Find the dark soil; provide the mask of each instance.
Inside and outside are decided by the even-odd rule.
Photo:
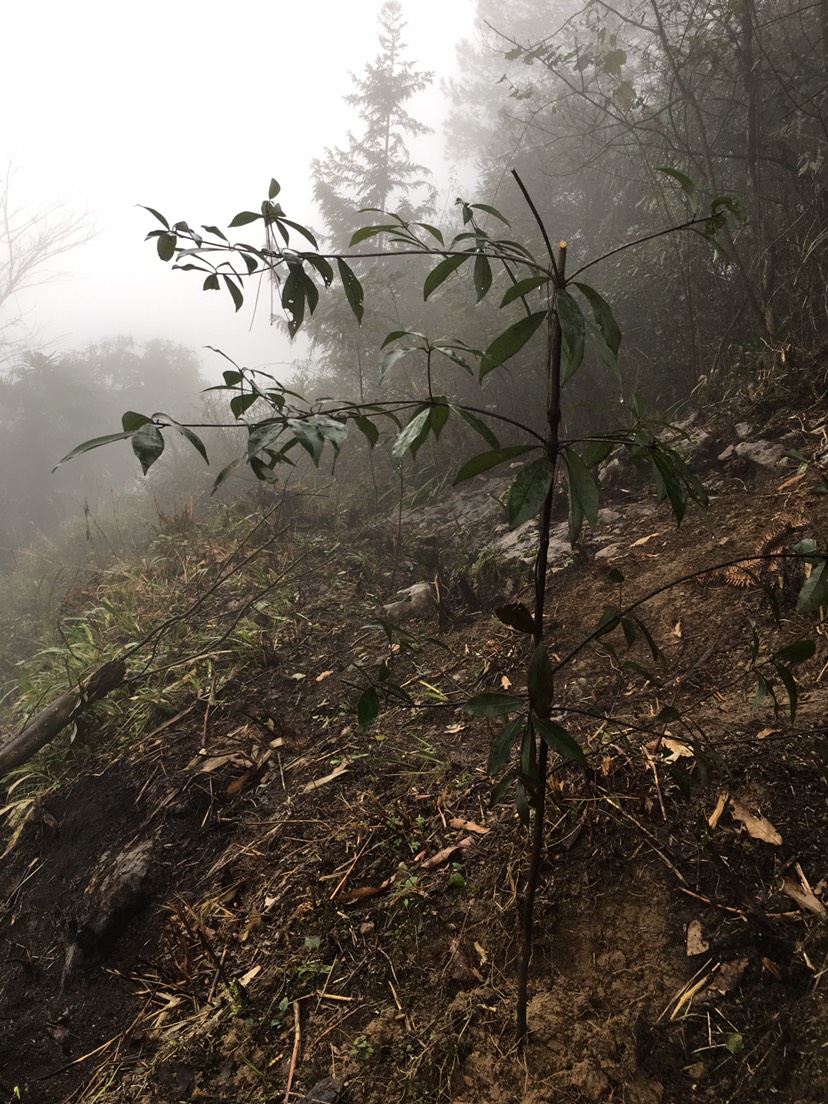
[[[780,572],[759,579],[774,595],[776,619],[764,588],[687,581],[658,593],[637,610],[662,655],[655,659],[641,632],[628,651],[620,630],[582,649],[556,677],[563,721],[589,752],[588,769],[558,762],[550,779],[548,833],[538,905],[527,1046],[513,1042],[518,915],[525,877],[526,834],[509,799],[492,809],[485,757],[500,722],[469,718],[453,705],[479,692],[524,689],[527,639],[453,598],[449,569],[440,616],[409,631],[441,639],[392,655],[394,680],[427,708],[385,710],[369,733],[359,730],[350,706],[366,682],[354,664],[371,665],[389,654],[383,633],[366,627],[389,580],[366,535],[354,531],[331,559],[325,538],[310,538],[295,618],[261,657],[179,718],[117,751],[111,733],[88,724],[85,750],[66,765],[59,790],[39,799],[20,833],[6,824],[0,837],[0,1101],[45,1104],[216,1102],[297,1100],[326,1076],[344,1082],[351,1104],[441,1101],[452,1104],[822,1102],[828,1082],[828,922],[781,891],[783,878],[827,901],[826,634],[819,617],[795,613],[797,581]],[[828,511],[816,475],[787,466],[774,473],[719,473],[709,519],[691,513],[680,530],[644,493],[616,489],[597,535],[613,547],[595,563],[589,541],[550,581],[550,640],[555,663],[595,627],[606,605],[624,606],[704,567],[752,553],[774,515],[804,514],[804,534],[828,546]],[[753,711],[756,677],[750,668],[754,625],[761,659],[800,638],[816,639],[816,654],[796,668],[800,705],[793,723],[782,687],[777,717],[768,699]],[[111,916],[104,899],[121,856],[146,843],[150,857],[146,879]],[[730,799],[769,820],[781,843],[751,836]],[[84,924],[98,935],[77,953]],[[623,591],[607,572],[614,566],[624,574]],[[688,949],[688,927],[704,941]]]

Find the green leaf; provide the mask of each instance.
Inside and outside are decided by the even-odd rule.
[[[543,310],[522,318],[500,334],[487,348],[481,361],[480,374],[481,381],[492,371],[516,354],[520,349],[524,347],[547,317],[547,311]]]
[[[597,466],[605,460],[610,454],[615,446],[616,442],[609,440],[589,441],[587,448],[585,461],[587,468],[592,468]]]
[[[576,739],[564,728],[555,722],[548,719],[536,716],[532,718],[534,727],[545,743],[563,759],[582,763],[586,763],[586,758]]]
[[[157,239],[157,249],[158,255],[162,261],[168,262],[173,258],[176,249],[177,237],[175,233],[161,233]]]
[[[533,276],[519,280],[510,288],[506,292],[501,300],[500,307],[502,308],[517,299],[525,296],[535,290],[545,285],[548,281],[548,277],[544,276]]]
[[[513,745],[525,722],[524,717],[516,717],[506,723],[493,740],[490,747],[487,763],[487,774],[494,776],[499,774],[508,761]]]
[[[817,611],[820,607],[828,603],[828,561],[824,561],[812,569],[812,573],[801,588],[798,598],[796,609],[797,613],[808,613]]]
[[[230,409],[236,419],[239,419],[260,398],[257,394],[250,392],[233,396],[230,401]]]
[[[459,415],[474,431],[480,435],[493,450],[499,450],[500,446],[497,438],[490,428],[476,416],[461,406],[452,403],[450,406],[453,412]]]
[[[588,285],[577,281],[574,285],[582,293],[589,303],[599,330],[605,342],[613,357],[617,358],[622,338],[622,334],[609,304],[595,289]]]
[[[539,447],[535,445],[519,445],[499,448],[491,451],[479,454],[465,463],[458,473],[453,483],[455,485],[484,472],[518,456],[522,455]]]
[[[229,224],[230,229],[243,226],[259,220],[264,217],[261,213],[247,211],[241,212],[235,216]]]
[[[360,228],[353,233],[349,243],[349,247],[353,247],[363,241],[371,238],[383,233],[394,232],[399,228],[395,225],[375,225]]]
[[[217,274],[214,273],[207,276],[203,284],[203,290],[207,291],[210,290],[220,290],[219,280]]]
[[[773,703],[774,711],[775,715],[778,716],[779,710],[779,705],[774,691],[773,684],[761,674],[757,672],[757,689],[752,708],[755,712],[760,708],[764,701],[765,697],[770,697]]]
[[[243,304],[243,293],[232,278],[225,275],[223,278],[226,286],[234,302],[236,313],[240,310]]]
[[[451,409],[444,397],[439,397],[431,407],[431,414],[429,422],[430,429],[436,440],[439,440],[440,435],[446,424],[449,418]]]
[[[593,634],[596,639],[613,631],[617,628],[620,623],[620,612],[616,606],[607,606],[604,610],[597,626]]]
[[[492,693],[484,693],[469,699],[462,707],[462,711],[473,716],[491,718],[498,717],[521,711],[526,704],[522,699],[504,694]]]
[[[430,296],[448,277],[453,272],[469,259],[470,254],[461,254],[445,258],[437,264],[427,277],[424,283],[424,300],[428,300]]]
[[[696,186],[690,177],[680,171],[666,167],[658,167],[658,171],[668,176],[676,181],[687,195],[692,198],[696,190]]]
[[[362,415],[355,415],[351,417],[357,427],[367,439],[370,446],[373,449],[379,439],[380,432],[374,422]]]
[[[537,718],[543,718],[547,716],[553,702],[554,692],[552,667],[545,644],[541,642],[536,647],[530,660],[527,671],[527,683],[530,707]]]
[[[776,663],[774,666],[788,694],[791,721],[795,720],[798,703],[798,689],[795,677],[789,668],[780,663]]]
[[[603,59],[603,65],[604,69],[608,74],[616,76],[620,74],[622,68],[627,62],[627,54],[625,50],[618,48],[608,52]]]
[[[124,432],[133,433],[147,424],[151,422],[152,419],[142,414],[132,411],[126,411],[122,417],[122,425]]]
[[[347,300],[358,322],[361,323],[364,312],[364,291],[360,282],[352,270],[343,259],[337,257],[337,265]]]
[[[380,710],[380,703],[378,694],[374,687],[370,687],[364,691],[359,700],[357,706],[357,712],[359,727],[364,730],[370,727],[377,720]]]
[[[272,178],[270,184],[268,194],[268,198],[271,200],[275,199],[280,192],[281,188],[279,184],[274,177]]]
[[[523,603],[509,603],[495,608],[495,614],[502,623],[523,633],[533,635],[535,631],[535,624],[531,613]]]
[[[412,224],[424,229],[442,245],[444,244],[444,240],[442,232],[436,227],[430,224],[422,222]]]
[[[799,663],[807,660],[813,657],[816,651],[816,642],[812,639],[801,639],[777,651],[772,658],[774,662],[785,664]]]
[[[480,210],[493,216],[499,220],[507,226],[511,226],[509,222],[501,212],[492,206],[482,203],[470,204],[471,209],[476,210]]]
[[[431,407],[425,407],[413,416],[396,440],[392,448],[392,454],[395,459],[401,460],[406,452],[417,440],[425,427],[431,412]]]
[[[380,362],[379,379],[379,384],[383,383],[396,364],[410,353],[417,351],[410,347],[400,347],[402,348],[390,349],[385,352]]]
[[[556,295],[556,305],[562,331],[564,360],[561,383],[565,384],[575,373],[581,365],[584,357],[586,325],[583,313],[578,303],[567,291],[560,289]]]
[[[159,429],[151,423],[147,423],[135,432],[132,436],[132,447],[141,465],[143,474],[146,475],[149,469],[159,458],[163,452],[165,443],[163,436]]]
[[[665,705],[659,712],[654,719],[654,723],[661,724],[675,723],[681,720],[682,714],[672,706]]]
[[[87,440],[74,448],[59,461],[52,470],[52,472],[56,471],[61,465],[79,455],[114,442],[132,437],[133,431],[128,431],[107,435]]]
[[[477,302],[480,302],[490,290],[492,282],[492,272],[491,265],[487,256],[483,253],[478,253],[475,258],[474,271],[474,283],[477,296]]]
[[[597,486],[593,472],[588,468],[577,454],[567,447],[561,451],[568,473],[569,493],[574,497],[593,531],[596,529],[599,506],[599,498]]]
[[[554,470],[547,457],[543,456],[523,467],[510,488],[507,506],[508,527],[513,530],[538,514],[543,506],[552,484]]]
[[[170,229],[170,225],[166,218],[153,208],[143,205],[137,205],[146,210],[151,214],[168,230]]]
[[[658,647],[645,623],[637,616],[633,616],[632,620],[638,627],[645,639],[652,654],[654,660],[659,661],[663,658],[662,652]]]
[[[317,466],[324,450],[325,439],[320,431],[311,423],[294,418],[289,418],[287,423],[300,445],[311,457]]]
[[[617,568],[612,568],[608,573],[606,577],[606,581],[613,584],[622,584],[625,578],[622,572]]]
[[[172,419],[170,419],[172,425],[192,446],[201,455],[205,462],[209,465],[208,455],[205,447],[201,439],[186,426],[179,423]]]

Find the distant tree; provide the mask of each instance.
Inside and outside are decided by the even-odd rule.
[[[21,355],[0,379],[0,534],[0,547],[6,552],[29,540],[36,529],[52,534],[59,523],[74,513],[82,514],[85,502],[94,512],[101,503],[135,485],[134,456],[127,445],[108,454],[103,464],[81,463],[52,474],[52,468],[76,441],[79,434],[95,434],[101,424],[117,423],[125,409],[141,409],[149,403],[178,417],[190,414],[202,383],[197,356],[189,349],[164,341],[153,341],[142,347],[123,338],[74,353],[53,356],[35,352]]]
[[[352,74],[353,90],[344,101],[356,111],[361,127],[349,132],[347,146],[330,148],[312,163],[313,191],[324,221],[324,239],[331,249],[346,249],[356,225],[355,211],[367,208],[382,212],[392,210],[410,222],[429,218],[436,190],[429,184],[429,169],[413,160],[406,141],[429,133],[431,129],[413,117],[406,105],[432,83],[433,73],[419,70],[405,55],[406,46],[402,36],[405,25],[399,0],[385,0],[379,11],[378,52],[359,77]],[[372,270],[364,272],[362,280],[376,307],[371,317],[356,334],[343,304],[332,297],[319,308],[307,328],[317,373],[323,381],[334,381],[354,398],[366,399],[377,384],[379,359],[377,353],[382,336],[405,320],[416,322],[423,310],[420,267],[416,265],[403,268],[393,262],[378,260]],[[384,236],[365,242],[364,251],[382,251]],[[375,212],[363,220],[366,225],[378,222]]]
[[[26,343],[31,341],[31,335],[26,333],[20,311],[15,308],[15,298],[19,293],[55,278],[48,265],[58,257],[89,240],[92,235],[91,223],[87,215],[75,215],[56,203],[33,213],[15,205],[11,193],[13,170],[10,164],[4,178],[0,180],[0,365],[6,362]]]
[[[414,118],[405,107],[411,99],[432,84],[433,73],[415,69],[413,62],[405,58],[402,34],[405,25],[399,0],[385,0],[379,11],[378,52],[374,61],[367,64],[361,78],[352,74],[354,91],[343,98],[356,111],[362,127],[358,132],[349,131],[347,148],[327,148],[324,157],[312,162],[312,176],[314,195],[324,219],[326,237],[333,247],[348,245],[342,236],[353,233],[355,209],[371,208],[384,212],[392,208],[403,217],[414,219],[426,217],[433,207],[434,189],[428,182],[429,170],[412,159],[405,140],[429,134],[430,128]]]

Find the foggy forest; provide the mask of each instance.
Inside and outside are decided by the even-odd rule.
[[[133,13],[134,33],[97,0],[81,0],[76,17],[56,10],[43,61],[66,94],[24,97],[0,135],[0,1104],[176,1104],[183,1101],[306,1104],[665,1104],[821,1103],[828,1083],[828,689],[828,3],[664,0],[461,0],[448,5],[382,0],[284,14],[255,0],[214,18],[198,5]],[[18,12],[7,84],[34,55],[34,13]]]

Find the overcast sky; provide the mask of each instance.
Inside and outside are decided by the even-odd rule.
[[[288,217],[312,219],[308,163],[328,145],[345,143],[347,129],[357,123],[341,97],[350,90],[349,69],[359,75],[366,61],[375,57],[378,0],[310,0],[302,5],[278,0],[236,0],[235,4],[195,0],[145,0],[130,6],[106,0],[42,0],[38,3],[8,0],[3,6],[4,57],[0,72],[0,159],[14,163],[13,200],[33,212],[58,200],[75,213],[90,212],[99,232],[91,243],[67,255],[58,266],[68,276],[25,295],[26,320],[53,349],[66,350],[125,333],[140,341],[162,336],[197,348],[214,344],[244,364],[284,364],[294,353],[268,323],[266,308],[253,320],[249,309],[234,317],[228,296],[202,292],[197,276],[169,271],[142,238],[156,224],[137,204],[153,205],[172,220],[226,224],[238,210],[258,207],[272,175],[282,183],[281,200]],[[412,106],[414,115],[439,129],[444,108],[438,82],[453,70],[455,43],[471,33],[474,0],[404,0],[408,54],[421,68],[435,70],[435,88]],[[444,154],[441,135],[432,140],[429,158]],[[203,353],[206,370],[218,370],[216,360]],[[445,184],[447,168],[436,181]]]

